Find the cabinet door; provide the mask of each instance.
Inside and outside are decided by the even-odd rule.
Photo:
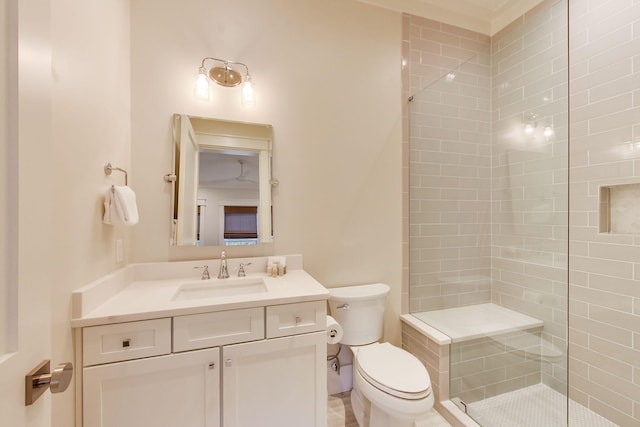
[[[223,347],[223,427],[288,426],[306,426],[327,427],[326,413],[327,398],[326,377],[326,333],[322,332],[233,345]]]
[[[83,427],[174,427],[178,426],[201,427],[220,427],[220,379],[219,348],[203,350],[83,368]]]

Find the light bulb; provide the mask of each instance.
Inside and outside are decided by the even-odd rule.
[[[527,123],[526,125],[525,123],[524,131],[525,135],[530,136],[532,136],[533,135],[535,131],[535,127],[531,124]]]
[[[194,93],[197,98],[208,101],[210,97],[210,90],[208,78],[206,74],[206,69],[203,67],[201,67],[197,76],[194,88]]]
[[[245,81],[242,86],[242,105],[249,107],[255,105],[255,94],[252,82],[251,83],[251,78],[248,74],[245,78]]]
[[[548,140],[552,137],[554,136],[554,130],[552,126],[546,126],[543,133],[545,138]]]

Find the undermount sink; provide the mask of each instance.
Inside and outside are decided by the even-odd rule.
[[[239,278],[237,279],[210,280],[186,283],[181,285],[175,295],[173,296],[172,301],[216,298],[267,292],[267,288],[262,278]]]

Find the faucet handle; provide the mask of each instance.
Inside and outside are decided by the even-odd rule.
[[[238,277],[245,277],[246,275],[246,273],[244,269],[245,266],[251,265],[251,262],[247,263],[240,263],[239,266],[238,273]]]
[[[208,269],[208,265],[203,265],[205,266],[195,266],[194,269],[203,269],[202,273],[201,280],[206,280],[210,279],[210,274]]]

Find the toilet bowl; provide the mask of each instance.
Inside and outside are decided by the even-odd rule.
[[[420,361],[414,356],[404,350],[387,343],[376,343],[361,347],[353,347],[355,355],[354,360],[354,386],[352,392],[352,406],[356,407],[361,403],[366,406],[365,402],[369,402],[368,415],[364,406],[362,410],[364,417],[368,420],[359,425],[372,427],[377,426],[411,427],[433,407],[434,400],[428,373]],[[371,416],[371,408],[378,413]],[[362,394],[354,398],[353,394]]]
[[[417,421],[427,415],[434,403],[429,375],[423,364],[412,354],[389,343],[378,343],[382,336],[384,313],[384,300],[389,291],[389,285],[373,284],[330,289],[329,303],[332,315],[344,329],[342,343],[349,346],[354,355],[353,370],[353,386],[351,394],[351,401],[355,417],[360,427],[413,427]]]

